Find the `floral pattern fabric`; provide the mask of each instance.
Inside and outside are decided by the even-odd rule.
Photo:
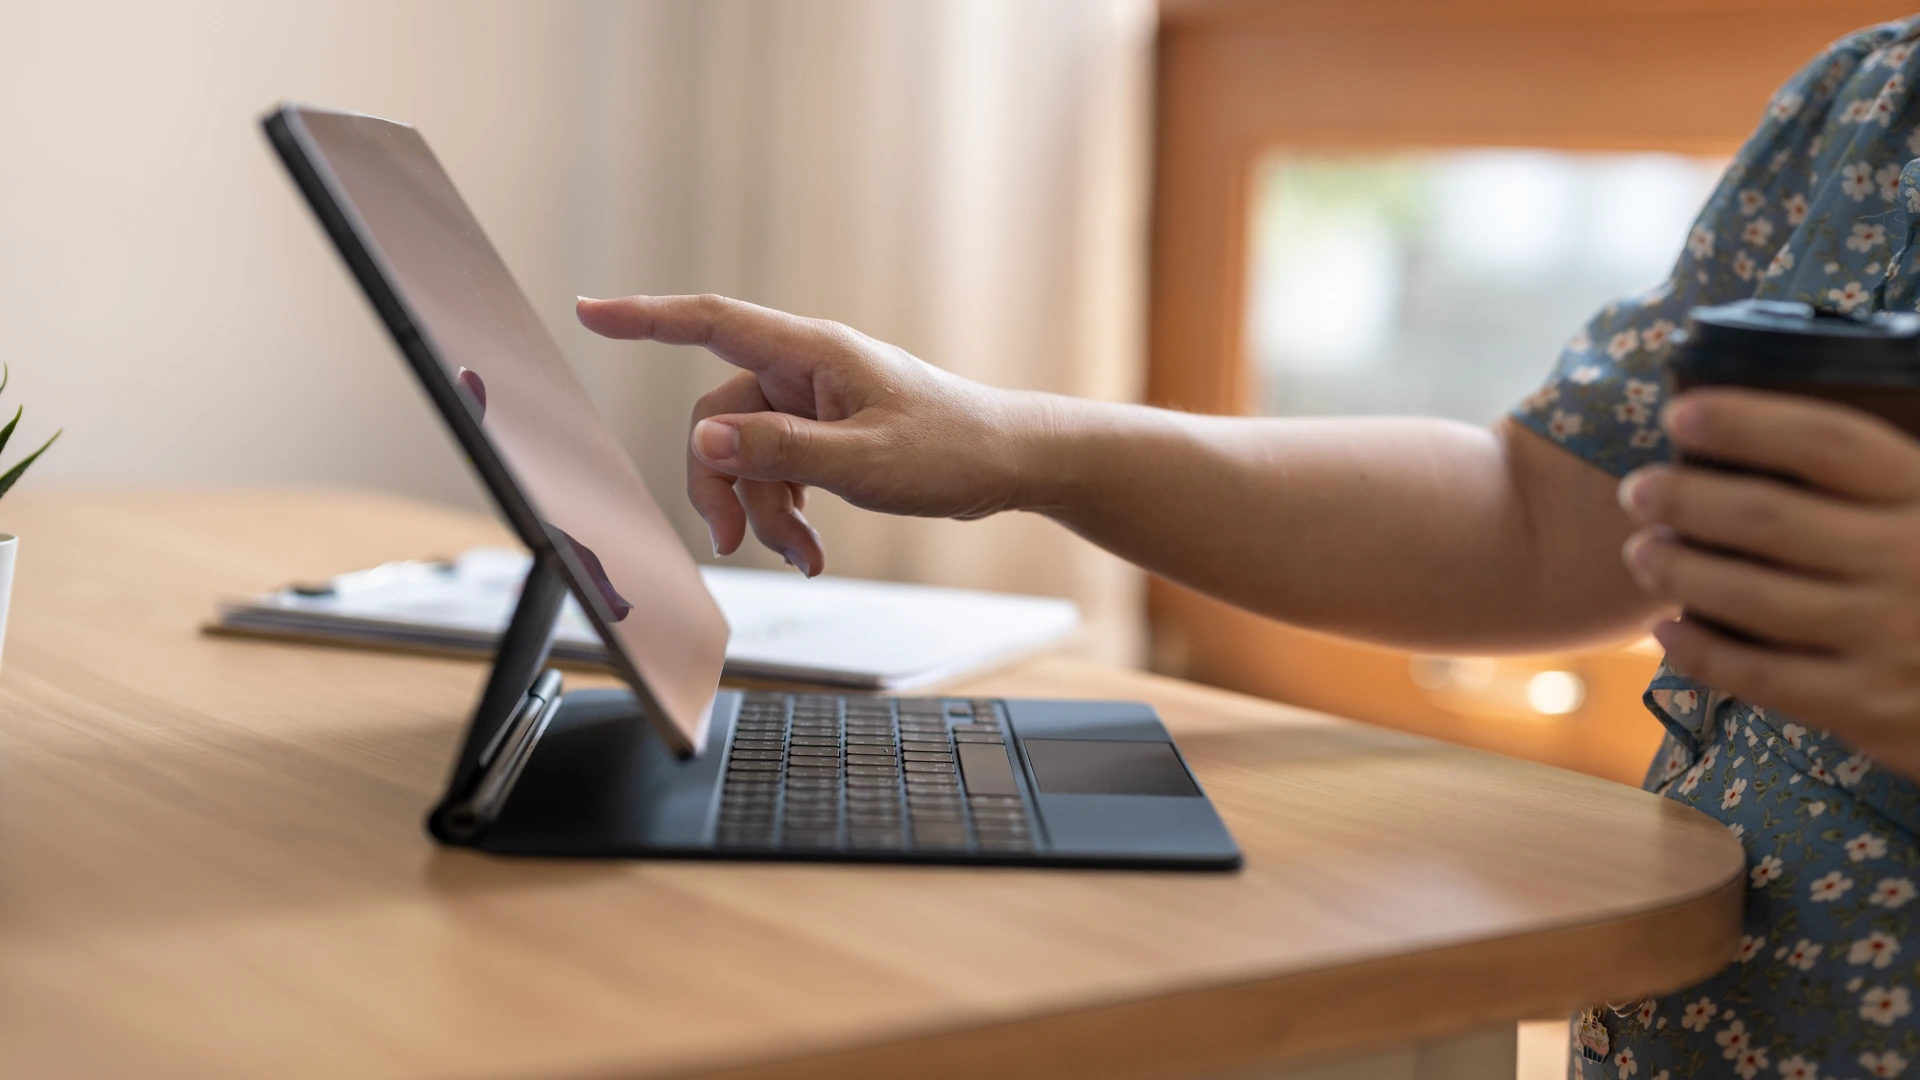
[[[1727,969],[1686,991],[1598,1010],[1608,1049],[1597,1062],[1573,1047],[1572,1077],[1647,1080],[1725,1076],[1831,1080],[1920,1074],[1920,927],[1914,923],[1920,878],[1920,785],[1887,772],[1828,733],[1694,683],[1662,666],[1645,698],[1668,731],[1645,786],[1723,821],[1743,841],[1749,861],[1744,936]],[[1670,279],[1643,296],[1606,307],[1566,346],[1555,374],[1513,413],[1520,424],[1617,476],[1669,456],[1657,417],[1668,390],[1665,363],[1691,307],[1753,297],[1798,300],[1837,310],[1920,310],[1920,111],[1920,17],[1864,30],[1837,42],[1782,86],[1698,218]]]

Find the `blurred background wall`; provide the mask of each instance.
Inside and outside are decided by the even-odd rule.
[[[702,354],[596,341],[572,322],[573,296],[713,290],[852,324],[950,369],[991,382],[1118,399],[1139,394],[1152,4],[1145,0],[749,0],[596,2],[34,3],[0,0],[0,355],[28,409],[22,439],[66,429],[29,484],[349,484],[480,507],[482,496],[257,133],[257,114],[284,97],[406,118],[423,129],[697,553],[706,535],[682,502],[680,472],[686,413],[722,367]],[[1045,522],[1017,515],[973,524],[890,520],[827,504],[816,510],[834,572],[1069,595],[1086,608],[1098,654],[1137,655],[1140,582],[1130,570]]]

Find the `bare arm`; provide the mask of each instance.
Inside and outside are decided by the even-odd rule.
[[[1432,419],[1250,419],[1195,416],[1147,408],[1100,405],[1055,398],[1047,402],[1050,419],[1031,458],[1049,463],[1023,471],[1019,508],[1041,511],[1111,551],[1183,584],[1294,624],[1402,647],[1465,652],[1539,651],[1623,636],[1649,623],[1658,607],[1634,586],[1618,554],[1632,527],[1615,499],[1616,479],[1508,421],[1486,428]]]
[[[1166,577],[1290,623],[1408,647],[1454,651],[1538,650],[1619,636],[1650,620],[1658,607],[1633,585],[1618,555],[1631,526],[1615,500],[1613,478],[1509,423],[1486,429],[1432,419],[1306,420],[1215,418],[988,388],[951,375],[844,327],[717,298],[635,298],[581,302],[582,323],[608,336],[702,345],[743,369],[697,406],[688,448],[688,492],[723,554],[738,548],[747,528],[809,575],[825,568],[825,549],[800,510],[805,486],[819,486],[870,510],[926,516],[977,517],[1015,508],[1046,514],[1099,545]]]
[[[822,486],[872,510],[968,518],[1016,508],[1044,513],[1106,548],[1175,580],[1288,622],[1386,643],[1450,652],[1557,648],[1624,633],[1682,605],[1696,615],[1656,627],[1673,666],[1719,689],[1839,733],[1887,767],[1920,777],[1920,472],[1920,440],[1866,412],[1774,394],[1711,388],[1677,396],[1663,418],[1674,447],[1748,472],[1651,465],[1616,485],[1611,477],[1509,422],[1485,429],[1429,419],[1305,420],[1214,418],[991,389],[955,377],[845,328],[715,298],[641,298],[581,304],[581,321],[607,335],[703,345],[745,370],[701,400],[689,440],[689,493],[724,552],[738,547],[747,529],[813,574],[825,556],[798,503],[805,484]]]

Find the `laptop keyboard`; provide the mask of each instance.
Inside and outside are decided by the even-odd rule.
[[[743,700],[728,754],[715,841],[723,848],[803,852],[916,853],[1016,855],[1032,851],[1034,829],[1008,754],[1004,714],[994,701],[749,692]]]

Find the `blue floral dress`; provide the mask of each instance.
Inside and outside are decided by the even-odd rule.
[[[1721,1076],[1830,1080],[1902,1076],[1920,1057],[1920,929],[1914,922],[1920,867],[1920,785],[1888,772],[1829,733],[1716,692],[1662,667],[1645,698],[1668,731],[1645,787],[1717,817],[1744,841],[1749,870],[1743,939],[1725,971],[1685,991],[1576,1015],[1572,1076],[1653,1080]],[[1920,309],[1920,96],[1920,17],[1861,31],[1834,44],[1781,88],[1696,222],[1670,279],[1646,295],[1605,308],[1566,346],[1554,376],[1514,412],[1522,425],[1618,476],[1668,455],[1657,420],[1673,336],[1692,307],[1750,297],[1793,299],[1839,309]],[[1582,1019],[1604,1031],[1589,1049],[1582,1053]]]

